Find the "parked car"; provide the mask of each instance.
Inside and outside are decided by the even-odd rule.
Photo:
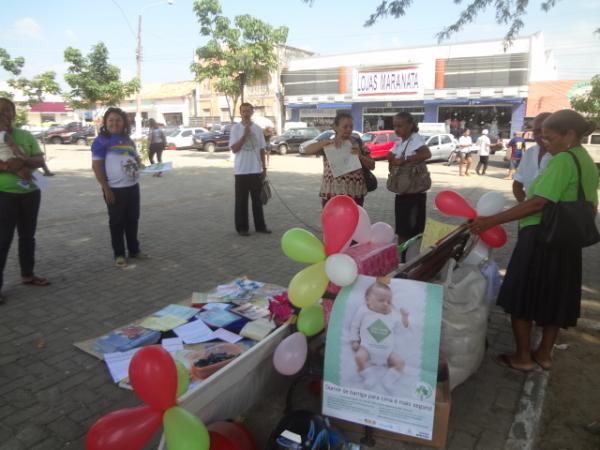
[[[322,132],[314,138],[301,143],[299,146],[299,153],[303,156],[305,148],[315,142],[327,139],[331,139],[335,134],[335,130],[327,130]],[[364,136],[367,136],[357,131],[353,131],[352,136],[357,139],[361,139],[364,143]]]
[[[383,130],[379,131],[375,131],[367,133],[362,137],[366,147],[370,152],[373,159],[384,159],[399,139],[393,130]]]
[[[596,131],[583,138],[582,144],[588,152],[600,171],[600,131]]]
[[[87,145],[88,141],[88,138],[93,138],[95,135],[95,127],[90,126],[78,131],[74,132],[69,136],[65,139],[65,143],[81,145]]]
[[[198,127],[184,127],[175,130],[166,136],[167,146],[174,146],[178,149],[183,148],[189,148],[194,147],[194,135],[201,133],[207,132],[206,128]]]
[[[293,128],[288,130],[284,133],[282,135],[271,138],[270,145],[273,151],[279,153],[280,155],[284,155],[289,152],[293,152],[298,151],[301,143],[316,137],[320,134],[319,129],[310,127],[311,128]]]
[[[430,160],[443,160],[448,161],[458,145],[458,141],[450,134],[439,134],[431,135],[421,134],[426,144],[429,148],[431,152],[431,156]]]
[[[83,127],[80,122],[72,122],[65,125],[60,125],[51,127],[44,133],[43,137],[45,141],[54,144],[62,144],[69,141],[71,136],[74,132],[81,131]]]
[[[228,149],[231,126],[219,127],[219,130],[215,130],[193,134],[193,146],[213,154],[216,149],[223,150]]]

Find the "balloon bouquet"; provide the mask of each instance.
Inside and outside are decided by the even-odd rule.
[[[381,244],[392,243],[396,237],[391,225],[381,222],[371,225],[367,212],[355,203],[351,197],[342,195],[332,198],[324,207],[321,217],[321,224],[323,232],[323,244],[312,232],[299,228],[292,228],[282,235],[281,244],[284,254],[295,261],[311,265],[297,273],[288,285],[288,294],[290,302],[300,310],[296,324],[298,331],[285,338],[275,350],[273,360],[276,370],[285,375],[294,375],[302,369],[307,356],[307,338],[315,335],[322,331],[325,325],[323,308],[318,302],[325,292],[330,282],[340,286],[348,286],[354,282],[358,274],[357,264],[352,257],[343,252],[349,248],[352,241],[362,244],[370,242]]]
[[[151,439],[162,423],[164,427],[166,444],[169,450],[209,450],[209,433],[203,423],[195,416],[177,404],[177,398],[187,391],[189,383],[188,372],[184,365],[175,361],[165,349],[156,344],[139,349],[132,358],[129,368],[129,380],[136,394],[145,404],[144,406],[122,409],[107,414],[94,423],[86,435],[86,450],[139,450]]]
[[[478,201],[475,209],[458,193],[454,191],[448,190],[446,191],[440,191],[435,198],[435,205],[441,212],[447,215],[465,218],[471,220],[479,216],[487,216],[495,214],[501,211],[504,207],[505,203],[505,199],[503,195],[497,192],[488,192],[482,195]],[[498,225],[487,230],[479,234],[480,241],[477,242],[465,260],[468,263],[476,265],[482,260],[490,257],[490,248],[501,248],[507,241],[507,235],[505,230],[502,226]]]

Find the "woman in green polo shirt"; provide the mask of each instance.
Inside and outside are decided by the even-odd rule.
[[[1,291],[3,283],[3,273],[15,229],[18,229],[19,241],[18,251],[21,270],[22,283],[32,285],[49,285],[48,280],[34,275],[35,232],[41,196],[38,188],[32,181],[32,171],[43,166],[44,162],[43,155],[35,138],[27,131],[13,128],[12,123],[16,114],[15,105],[8,99],[0,97],[0,134],[2,138],[0,142],[0,302],[4,301]]]
[[[551,353],[560,328],[575,326],[580,313],[582,270],[582,248],[561,249],[548,246],[539,239],[541,232],[541,211],[548,202],[576,201],[579,182],[576,164],[569,152],[575,156],[581,168],[581,182],[586,200],[598,205],[598,170],[588,153],[580,144],[582,136],[590,132],[590,125],[581,115],[571,110],[562,110],[551,115],[543,122],[543,138],[549,151],[553,156],[544,172],[535,179],[528,190],[528,199],[514,207],[493,216],[476,218],[470,225],[471,232],[480,233],[493,226],[520,219],[518,240],[514,249],[497,302],[510,314],[516,349],[515,354],[498,356],[497,361],[505,366],[522,371],[531,371],[538,365],[548,371],[552,365]],[[542,339],[538,347],[533,349],[530,342],[533,321],[543,328]]]

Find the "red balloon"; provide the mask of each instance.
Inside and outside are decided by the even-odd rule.
[[[206,427],[211,435],[211,445],[210,450],[221,450],[220,446],[213,449],[213,443],[212,438],[213,434],[219,435],[229,442],[233,450],[256,450],[254,439],[250,432],[241,424],[233,422],[223,421],[219,421],[210,424]],[[223,446],[223,450],[227,448]]]
[[[480,233],[480,239],[486,244],[490,247],[495,248],[499,248],[503,246],[507,241],[507,234],[505,230],[502,226],[498,225]]]
[[[476,210],[470,206],[468,202],[457,192],[448,190],[449,191],[440,191],[435,198],[435,205],[441,212],[447,215],[462,217],[469,219],[474,219],[477,215]]]
[[[226,438],[218,433],[213,431],[209,431],[210,446],[208,450],[239,450]]]
[[[325,248],[325,252],[328,256],[335,253],[339,253],[352,237],[357,227],[359,216],[359,211],[357,205],[351,197],[344,195],[340,195],[332,198],[328,201],[323,209],[321,217],[321,224],[323,232],[323,240]]]
[[[92,425],[86,436],[85,446],[86,450],[136,450],[141,449],[152,437],[159,428],[162,422],[163,413],[146,405],[143,406],[123,409],[112,412],[102,417]]]
[[[136,352],[131,361],[129,368],[129,376],[130,382],[137,396],[145,403],[160,411],[164,411],[176,404],[176,395],[178,379],[176,366],[172,357],[163,347],[156,345],[152,345],[143,348]]]

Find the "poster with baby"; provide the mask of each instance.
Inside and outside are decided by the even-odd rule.
[[[327,331],[323,395],[323,414],[329,416],[385,430],[425,439],[432,440],[443,295],[443,286],[410,280],[379,278],[360,275],[354,284],[343,289],[336,298]]]

